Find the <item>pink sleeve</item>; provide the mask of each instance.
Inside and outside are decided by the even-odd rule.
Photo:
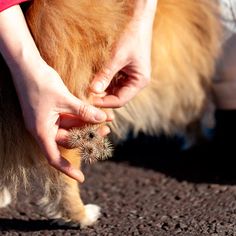
[[[29,1],[31,0],[0,0],[0,12],[12,6],[19,4],[23,2]]]

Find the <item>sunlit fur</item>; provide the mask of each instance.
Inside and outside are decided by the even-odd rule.
[[[153,31],[152,60],[152,79],[150,84],[134,99],[126,106],[115,111],[115,120],[111,126],[113,136],[116,141],[126,136],[127,132],[131,129],[136,133],[140,131],[153,134],[158,134],[162,131],[171,134],[180,131],[185,131],[189,125],[200,119],[205,108],[211,89],[211,81],[214,71],[214,64],[219,51],[220,31],[215,0],[159,0]],[[71,92],[80,98],[89,101],[88,86],[95,73],[99,71],[110,56],[111,49],[115,41],[119,36],[129,20],[130,9],[128,0],[35,0],[26,13],[27,21],[41,54],[49,64],[56,69]],[[44,208],[55,208],[59,205],[62,209],[62,217],[77,222],[85,222],[85,209],[79,195],[76,182],[59,173],[49,166],[32,138],[25,129],[19,105],[11,79],[10,74],[2,59],[0,71],[0,162],[1,177],[0,185],[11,187],[21,184],[22,178],[25,184],[29,178],[36,177],[45,188],[46,195],[42,204]],[[77,152],[61,148],[61,154],[80,167],[80,158]],[[56,195],[60,199],[51,206]],[[60,214],[55,210],[55,218]]]

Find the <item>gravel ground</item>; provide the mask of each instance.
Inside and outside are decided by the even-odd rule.
[[[81,187],[82,195],[84,202],[97,204],[102,207],[102,216],[96,225],[85,229],[62,227],[43,217],[34,202],[27,197],[27,193],[20,193],[18,202],[0,211],[0,235],[69,235],[86,235],[90,236],[99,235],[119,236],[134,235],[143,235],[172,236],[176,235],[187,236],[195,235],[200,236],[209,235],[213,236],[236,235],[236,183],[235,158],[236,152],[232,141],[236,128],[234,122],[236,117],[235,113],[222,113],[218,118],[218,127],[214,141],[202,144],[196,147],[186,150],[180,150],[180,139],[169,139],[165,137],[146,137],[142,134],[136,139],[132,139],[119,146],[114,156],[111,160],[97,163],[83,168],[86,176],[86,181]],[[36,189],[34,193],[35,198],[39,193]]]

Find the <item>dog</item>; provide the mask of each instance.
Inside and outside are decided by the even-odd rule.
[[[141,131],[147,134],[157,135],[163,132],[168,135],[187,131],[201,119],[210,99],[211,90],[216,61],[220,53],[221,29],[218,17],[218,7],[215,0],[159,0],[153,28],[152,53],[152,78],[149,85],[124,107],[114,110],[115,118],[110,126],[113,140],[117,142],[125,138],[131,130],[136,134]],[[25,12],[26,19],[35,41],[41,54],[48,64],[58,72],[71,93],[83,100],[90,101],[90,97],[87,91],[93,77],[111,57],[110,53],[115,42],[119,37],[129,21],[132,5],[129,0],[98,0],[94,1],[82,0],[38,0],[33,2]],[[100,208],[92,204],[84,205],[81,199],[77,182],[52,168],[48,164],[34,140],[25,127],[18,99],[12,82],[11,75],[3,59],[1,59],[0,78],[0,167],[1,172],[0,187],[0,206],[4,207],[11,202],[11,194],[17,193],[17,187],[23,183],[27,186],[28,180],[34,178],[40,181],[44,194],[39,203],[47,216],[54,219],[62,219],[66,222],[73,222],[83,227],[94,224],[100,215]],[[76,148],[67,149],[60,146],[61,154],[80,169],[81,155]],[[92,125],[88,125],[87,132],[93,130]],[[73,131],[73,135],[78,135],[77,131]],[[123,75],[116,75],[117,80]],[[105,146],[105,150],[110,145]]]

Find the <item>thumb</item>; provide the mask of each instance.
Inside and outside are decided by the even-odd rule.
[[[114,76],[119,70],[117,67],[117,63],[118,64],[114,58],[113,61],[107,65],[103,67],[103,69],[95,75],[95,76],[91,84],[91,88],[92,92],[97,93],[101,93],[105,91],[109,85],[112,80]]]
[[[92,123],[97,123],[104,122],[107,118],[107,116],[105,112],[87,103],[82,101],[75,97],[72,97],[69,103],[69,107],[68,111],[64,110],[68,113],[78,116],[81,120],[82,121]]]

